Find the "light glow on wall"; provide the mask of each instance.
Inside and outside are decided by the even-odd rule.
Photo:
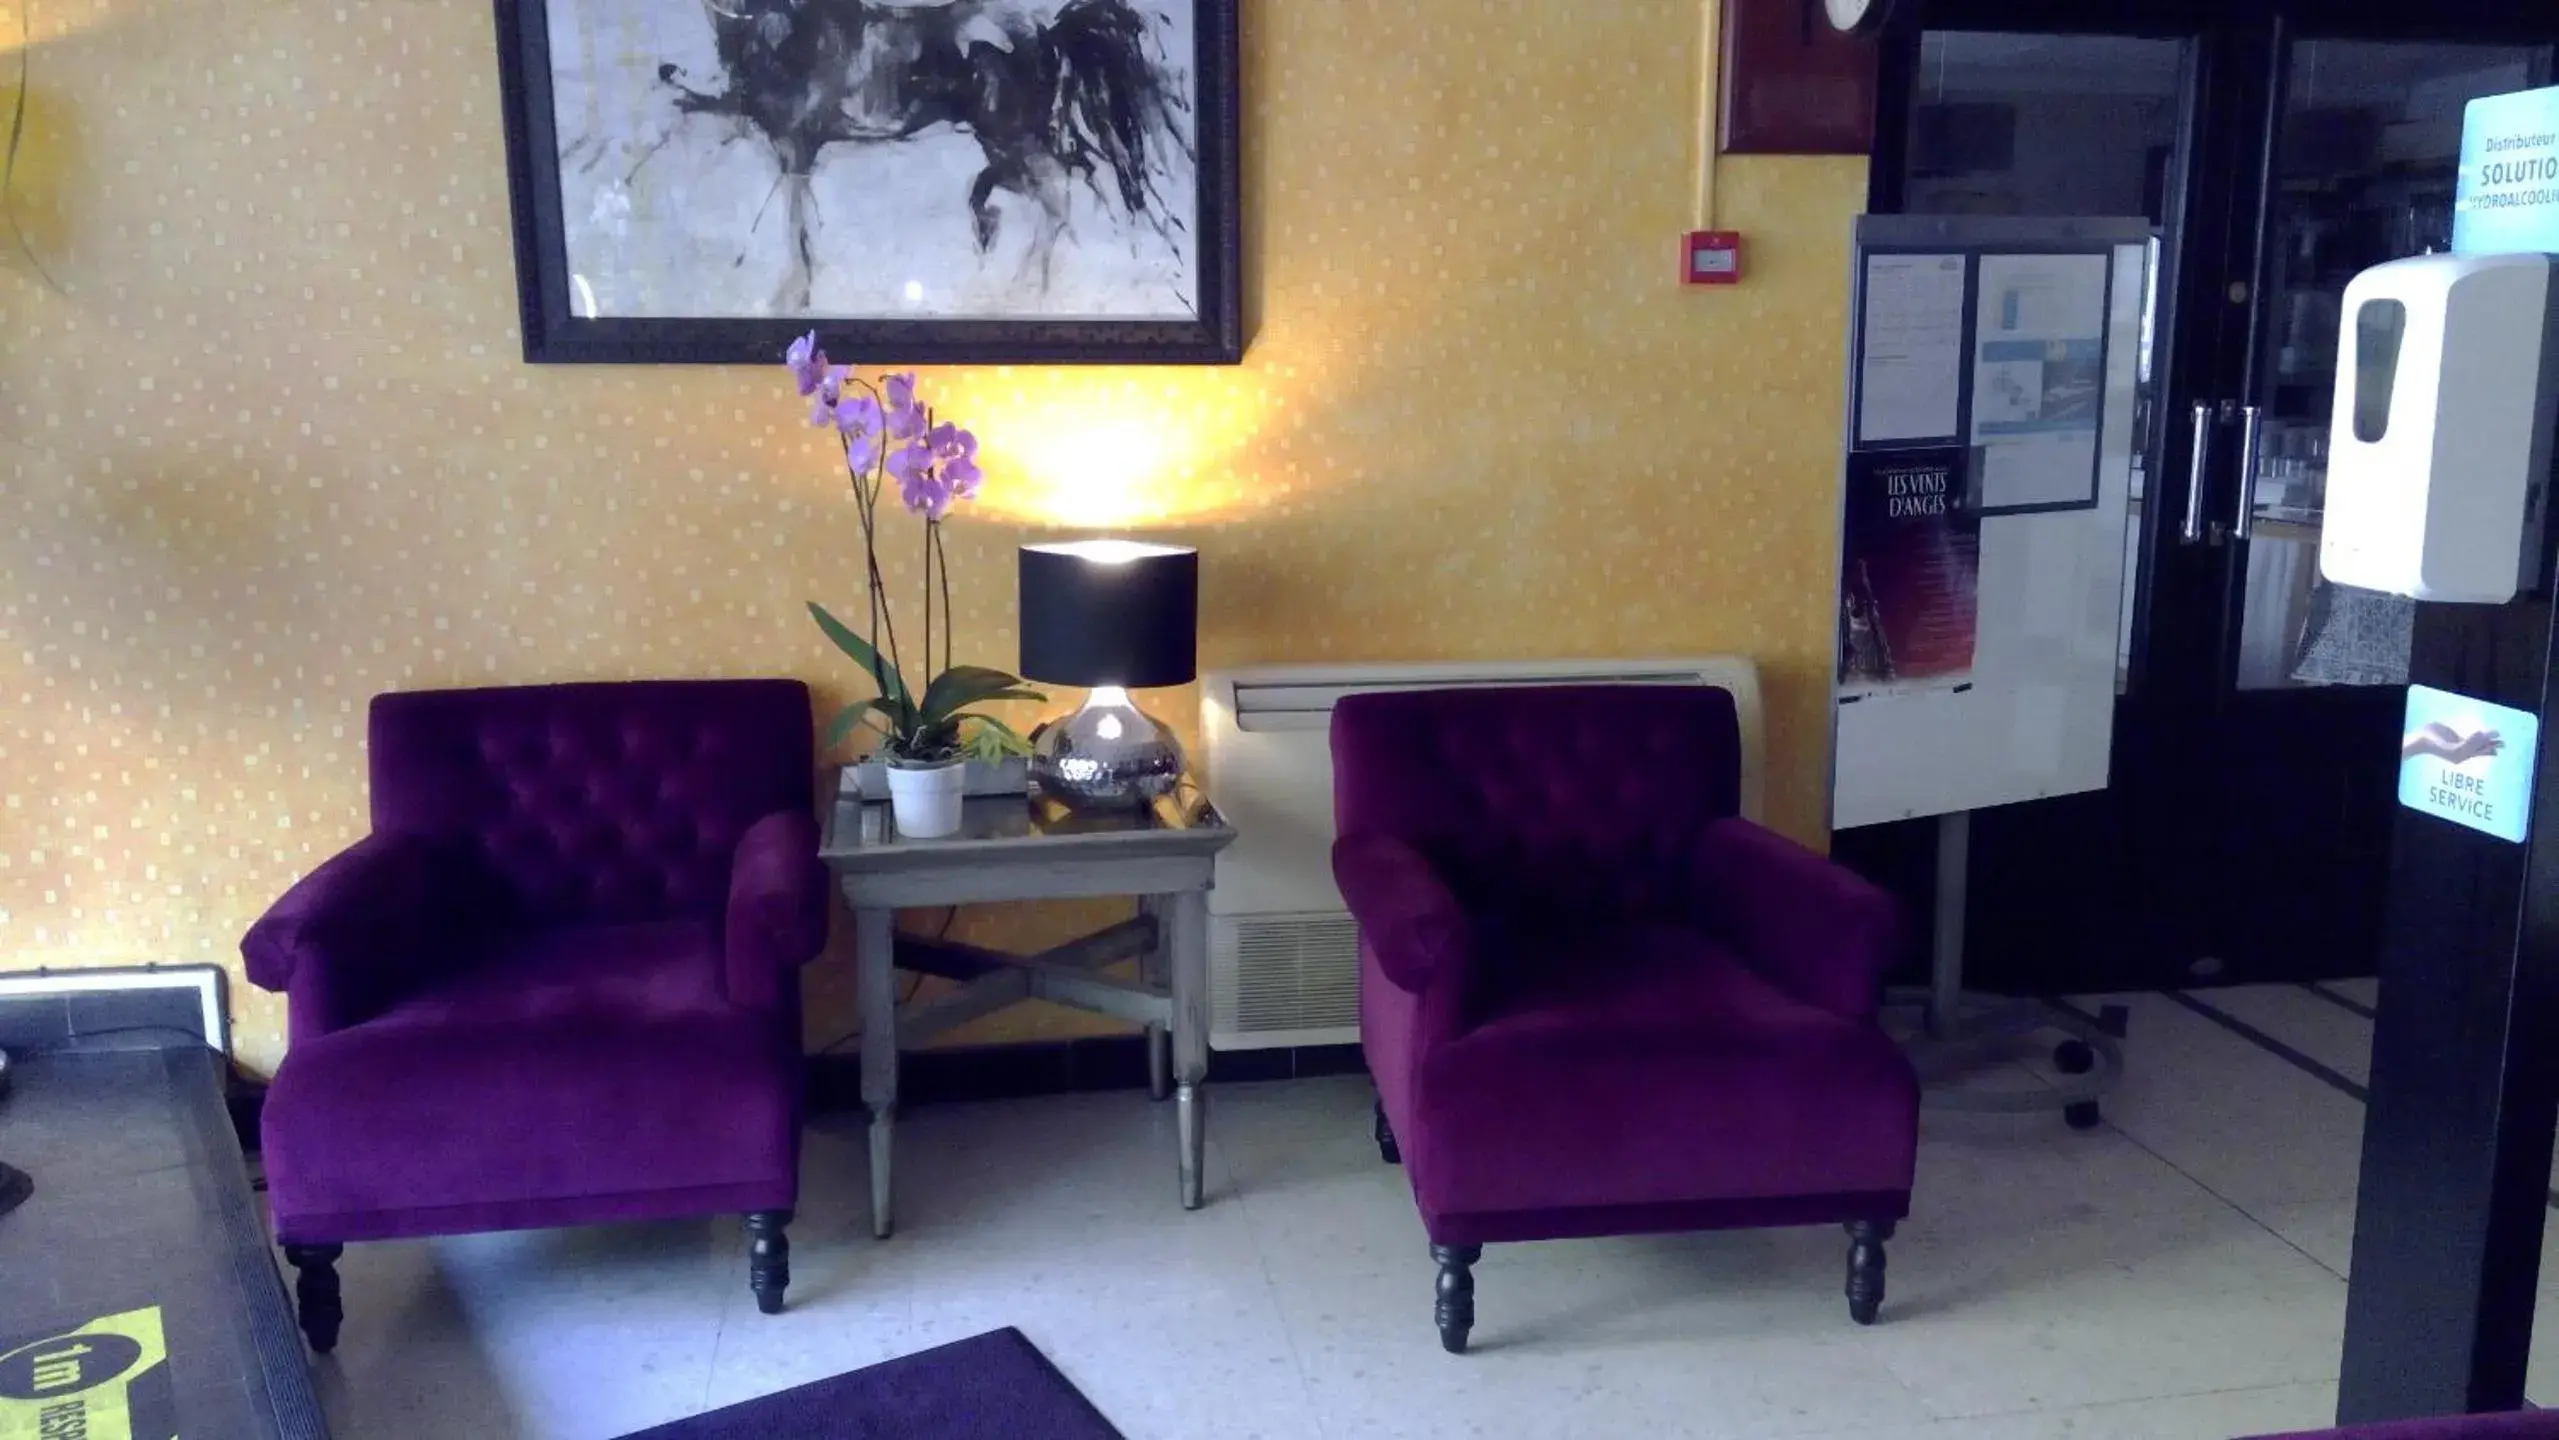
[[[1046,527],[1114,530],[1183,527],[1233,518],[1250,508],[1241,490],[1242,452],[1262,431],[1277,402],[1266,379],[1234,372],[1136,377],[1108,372],[1080,375],[1048,370],[1032,386],[997,381],[969,388],[951,406],[979,433],[989,480],[977,511],[988,519]]]

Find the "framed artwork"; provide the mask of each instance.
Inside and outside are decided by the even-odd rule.
[[[1727,154],[1870,154],[1877,87],[1878,48],[1873,36],[1842,33],[1828,20],[1820,0],[1724,0],[1722,38],[1720,151]]]
[[[1237,0],[496,0],[524,353],[531,362],[777,363],[791,339],[813,328],[834,357],[860,363],[1235,363],[1241,356]]]

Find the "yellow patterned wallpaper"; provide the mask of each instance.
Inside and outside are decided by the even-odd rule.
[[[801,673],[842,695],[848,679],[799,611],[804,598],[854,599],[857,536],[822,435],[802,428],[779,369],[528,368],[520,360],[490,9],[425,0],[0,0],[0,86],[11,86],[21,19],[34,39],[20,214],[54,288],[20,255],[0,253],[0,967],[236,960],[236,938],[274,896],[364,827],[362,708],[383,688],[655,675]],[[1107,525],[1173,535],[1205,550],[1204,662],[1750,652],[1768,668],[1773,815],[1798,836],[1820,831],[1846,253],[1863,161],[1769,158],[1724,163],[1721,220],[1748,233],[1750,278],[1728,291],[1674,284],[1697,155],[1699,0],[1247,0],[1245,82],[1253,347],[1240,369],[975,369],[928,376],[939,401],[984,437],[988,498],[953,531],[962,656],[1012,661],[1011,549],[1035,525]],[[266,1071],[283,1051],[281,1002],[240,982],[233,989],[243,1062]],[[849,1024],[839,958],[812,980],[813,1034]],[[959,933],[996,938],[1038,926],[970,915]]]

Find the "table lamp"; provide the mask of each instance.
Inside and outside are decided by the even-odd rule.
[[[1044,726],[1034,741],[1030,775],[1041,791],[1073,807],[1140,807],[1173,789],[1182,777],[1186,760],[1171,727],[1135,708],[1127,691],[1186,684],[1195,679],[1199,557],[1195,549],[1118,540],[1026,545],[1019,552],[1020,672],[1034,682],[1085,687],[1090,691],[1080,711]]]

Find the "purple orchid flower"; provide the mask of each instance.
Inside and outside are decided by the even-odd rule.
[[[877,430],[857,435],[847,435],[845,439],[845,453],[848,470],[857,482],[868,481],[873,466],[879,460],[882,441]]]
[[[810,421],[813,426],[824,426],[838,423],[837,410],[843,399],[843,384],[845,373],[842,367],[829,367],[814,390],[814,400]]]
[[[905,444],[891,451],[888,457],[887,468],[891,477],[903,483],[931,469],[933,462],[930,447],[919,441]]]
[[[911,442],[891,453],[888,460],[888,472],[899,482],[901,501],[909,511],[924,515],[930,521],[939,521],[947,512],[953,500],[952,485],[937,471],[932,448],[921,440]]]
[[[935,457],[941,461],[973,459],[978,442],[972,432],[947,422],[933,427],[928,439]]]
[[[887,399],[887,428],[891,439],[910,440],[918,437],[924,432],[924,410],[917,398],[915,376],[909,372],[889,375],[883,381]]]
[[[880,457],[883,438],[884,417],[877,400],[867,393],[857,393],[843,398],[828,416],[843,436],[850,466],[857,475],[867,473]]]
[[[793,373],[800,396],[811,396],[826,379],[831,368],[824,352],[818,347],[817,333],[813,330],[791,343],[786,353],[786,364]]]
[[[881,408],[877,400],[867,393],[858,393],[844,397],[834,408],[830,418],[848,438],[875,435],[882,429],[884,421]]]
[[[950,423],[935,426],[927,439],[943,479],[954,497],[960,500],[974,500],[982,484],[983,476],[974,459],[978,443],[973,433]]]

